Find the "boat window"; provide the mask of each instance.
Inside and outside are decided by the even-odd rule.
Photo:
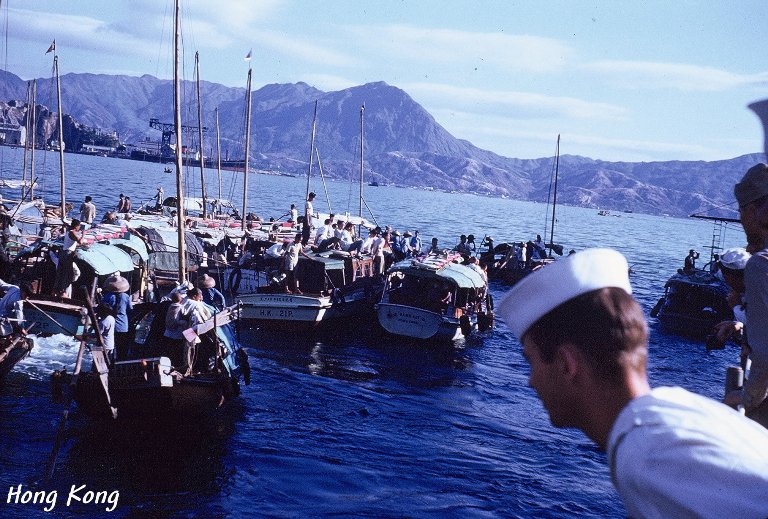
[[[148,338],[150,331],[151,326],[154,316],[154,312],[149,312],[148,314],[141,318],[139,322],[136,324],[135,333],[135,340],[136,344],[144,344]]]

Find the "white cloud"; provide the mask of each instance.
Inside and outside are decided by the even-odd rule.
[[[562,69],[563,63],[573,55],[572,49],[558,40],[543,37],[523,35],[512,35],[501,33],[475,32],[444,29],[431,29],[406,25],[390,25],[386,26],[347,27],[347,29],[362,45],[370,44],[383,54],[390,54],[408,59],[418,56],[419,60],[454,64],[463,62],[476,66],[487,66],[510,70],[520,70],[544,72]]]
[[[502,90],[485,90],[474,88],[457,87],[443,84],[417,83],[409,83],[401,85],[404,90],[423,100],[422,104],[431,106],[448,104],[458,107],[482,107],[486,109],[492,106],[504,112],[506,116],[522,118],[539,117],[564,117],[582,119],[617,120],[626,120],[628,113],[624,107],[606,103],[586,101],[581,99],[559,96],[548,96],[534,93]]]
[[[739,74],[711,67],[704,67],[690,64],[632,61],[606,60],[592,63],[585,66],[586,69],[598,72],[610,78],[616,83],[628,88],[639,89],[656,88],[660,89],[671,88],[687,91],[721,91],[743,86],[764,84],[768,83],[768,73],[750,74]]]

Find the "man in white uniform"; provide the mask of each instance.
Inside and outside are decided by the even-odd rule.
[[[513,287],[498,305],[498,313],[523,344],[523,353],[531,365],[529,384],[536,390],[554,426],[579,428],[607,453],[612,480],[631,518],[705,517],[768,518],[768,431],[725,405],[676,387],[650,388],[647,378],[647,327],[641,306],[632,298],[626,258],[611,249],[590,249],[569,256],[529,275]]]

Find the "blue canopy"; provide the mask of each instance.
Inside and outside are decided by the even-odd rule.
[[[135,235],[128,233],[126,238],[109,239],[108,244],[116,246],[124,249],[126,248],[138,254],[145,263],[148,260],[149,256],[146,243]]]
[[[81,261],[89,265],[94,271],[96,275],[108,275],[117,272],[132,272],[134,268],[133,262],[129,254],[118,247],[105,244],[95,243],[85,248],[80,248],[76,249],[76,258]]]
[[[422,266],[417,262],[410,260],[404,260],[392,266],[389,272],[400,271],[410,275],[421,277],[440,277],[449,280],[460,288],[480,288],[485,286],[486,284],[482,276],[470,267],[457,263],[447,263],[437,268],[429,268]]]

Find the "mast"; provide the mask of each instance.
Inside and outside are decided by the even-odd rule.
[[[35,175],[35,159],[36,137],[36,84],[36,80],[32,80],[32,104],[31,109],[32,113],[30,127],[31,125],[31,139],[30,174],[30,184],[28,192],[31,200],[33,200],[33,194],[36,180]]]
[[[176,177],[177,219],[179,281],[182,283],[186,281],[185,221],[184,210],[185,206],[184,202],[182,176],[183,172],[182,161],[182,152],[181,137],[182,133],[181,114],[180,61],[180,42],[181,36],[180,13],[180,0],[175,0],[174,26],[175,30],[174,41],[174,120],[176,139],[175,155]]]
[[[363,102],[360,111],[360,167],[359,190],[359,215],[361,219],[361,224],[362,226],[363,208],[363,178],[364,166],[363,162],[364,158],[364,113],[365,107]]]
[[[219,110],[217,106],[215,110],[216,134],[217,156],[217,165],[218,187],[218,199],[220,203],[222,196],[222,190],[221,167],[221,146],[220,142],[219,121]]]
[[[31,96],[32,82],[30,81],[27,86],[27,114],[26,123],[25,125],[26,135],[24,143],[23,165],[21,195],[21,199],[23,203],[26,183],[26,179],[28,159],[29,138]]]
[[[559,159],[560,133],[559,135],[558,133],[556,149],[555,174],[555,179],[553,200],[552,215],[552,221],[550,231],[550,242],[549,247],[550,251],[549,255],[552,256],[552,251],[554,244],[553,235],[554,237],[555,218],[557,191],[558,179]]]
[[[199,52],[195,52],[196,91],[197,95],[198,121],[199,152],[200,158],[201,191],[203,211],[202,216],[204,220],[207,216],[207,210],[206,191],[204,167],[204,156],[202,116],[202,110],[200,88],[199,57]]]
[[[306,188],[305,199],[308,199],[309,194],[310,190],[310,181],[312,168],[313,156],[315,147],[316,125],[318,102],[316,99],[314,109],[314,114],[311,133],[311,144],[310,149],[308,169],[307,182]]]
[[[61,214],[62,222],[66,215],[66,208],[65,179],[64,156],[63,123],[61,88],[58,61],[58,56],[56,53],[56,49],[54,47],[54,66],[57,91],[58,113],[58,138],[59,148],[60,170],[60,196]]]
[[[249,67],[247,79],[246,106],[246,119],[245,142],[245,156],[244,167],[243,190],[243,200],[241,220],[242,222],[241,228],[244,232],[246,229],[246,219],[247,195],[248,179],[249,163],[250,137],[251,96],[251,84],[252,70],[249,62]]]

